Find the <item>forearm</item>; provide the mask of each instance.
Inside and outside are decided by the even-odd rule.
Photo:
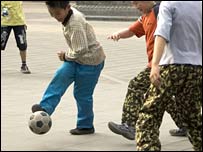
[[[166,44],[166,40],[162,37],[161,36],[157,36],[155,37],[154,48],[153,56],[152,63],[152,67],[154,65],[158,65],[162,56],[163,52],[164,52],[164,48]]]
[[[151,83],[157,87],[159,87],[161,83],[161,80],[159,68],[159,63],[163,53],[165,45],[166,45],[166,42],[164,38],[160,36],[156,36],[155,38],[154,47],[153,57],[152,61],[152,65],[150,75],[150,79]]]
[[[123,39],[131,37],[135,34],[127,28],[128,29],[126,29],[119,31],[119,34],[120,38],[124,38]]]

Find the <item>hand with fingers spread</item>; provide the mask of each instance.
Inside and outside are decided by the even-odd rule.
[[[112,35],[108,36],[108,39],[113,39],[111,40],[117,41],[121,38],[120,35],[120,33],[118,32],[113,33]]]
[[[111,39],[115,41],[117,41],[122,38],[123,39],[132,37],[134,34],[134,33],[127,28],[121,30],[117,32],[116,32],[111,35],[107,37],[107,39]]]

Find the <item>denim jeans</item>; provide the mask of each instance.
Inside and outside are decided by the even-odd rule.
[[[41,107],[46,110],[46,112],[50,115],[53,113],[56,107],[59,103],[61,98],[69,86],[74,82],[74,97],[77,103],[78,114],[77,115],[77,128],[92,128],[93,126],[94,113],[93,112],[93,93],[101,72],[104,66],[104,62],[98,65],[82,65],[75,62],[69,61],[67,61],[62,64],[56,72],[53,78],[45,92],[41,101],[40,104]]]

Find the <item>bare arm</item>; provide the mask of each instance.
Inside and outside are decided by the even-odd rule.
[[[166,46],[166,41],[163,37],[159,36],[156,36],[154,46],[154,50],[152,62],[152,65],[158,65],[162,56],[164,50],[165,44]]]
[[[121,37],[122,39],[131,37],[135,34],[127,28],[122,30],[121,30],[112,34],[113,35],[108,36],[108,39],[113,39],[111,40],[118,41]]]
[[[150,76],[151,83],[155,85],[155,86],[159,86],[161,82],[161,80],[159,68],[159,63],[161,58],[164,51],[164,48],[166,44],[166,40],[162,37],[160,36],[156,36],[154,44],[154,49],[152,62],[152,66]]]

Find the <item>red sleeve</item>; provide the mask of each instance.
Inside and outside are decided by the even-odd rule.
[[[130,24],[129,30],[133,32],[137,37],[141,37],[141,36],[145,35],[145,32],[143,28],[143,24],[141,23],[139,19],[138,20],[131,25]]]

